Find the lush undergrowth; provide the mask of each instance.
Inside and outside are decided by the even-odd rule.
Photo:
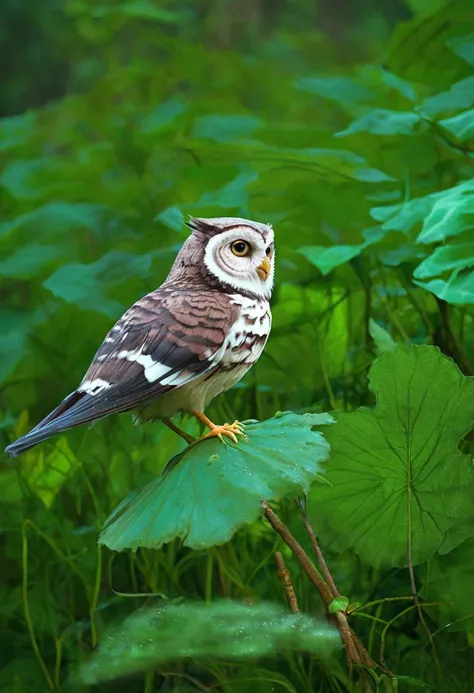
[[[240,449],[208,441],[181,458],[159,484],[157,480],[169,459],[183,451],[183,441],[161,425],[136,426],[127,414],[60,436],[12,461],[3,458],[0,474],[0,691],[22,693],[53,691],[188,691],[330,693],[424,689],[448,693],[470,693],[474,688],[474,492],[472,459],[474,412],[474,164],[474,19],[471,1],[387,3],[359,10],[351,26],[327,20],[325,4],[316,18],[313,3],[254,5],[143,1],[97,3],[85,0],[38,11],[38,53],[29,45],[24,64],[45,66],[28,72],[14,60],[0,124],[0,322],[0,439],[6,445],[48,413],[79,381],[99,343],[121,311],[163,280],[184,237],[185,216],[245,216],[275,225],[277,265],[272,334],[262,358],[242,383],[213,403],[208,414],[219,421],[256,419]],[[142,525],[128,524],[142,501],[149,505]],[[13,26],[16,9],[7,3],[1,11]],[[125,497],[141,491],[111,516]],[[211,485],[224,469],[225,484]],[[22,21],[32,27],[27,7]],[[396,14],[405,21],[389,26]]]

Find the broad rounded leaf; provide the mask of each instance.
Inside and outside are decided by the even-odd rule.
[[[261,512],[261,501],[307,492],[320,470],[320,463],[329,456],[329,446],[321,433],[312,430],[314,426],[324,426],[333,422],[328,414],[311,414],[297,415],[287,411],[264,422],[252,422],[246,425],[246,436],[236,444],[221,441],[215,438],[205,440],[185,451],[172,461],[164,475],[148,484],[141,492],[132,494],[120,504],[107,520],[99,541],[114,550],[135,549],[139,547],[156,548],[178,537],[184,539],[184,544],[192,548],[203,548],[227,542],[239,527],[255,520]]]
[[[458,451],[459,441],[474,425],[474,379],[463,376],[452,361],[431,346],[412,346],[385,353],[373,365],[370,372],[370,386],[376,396],[377,404],[374,410],[365,409],[338,414],[335,425],[327,429],[326,436],[331,446],[331,456],[326,476],[328,484],[314,486],[310,494],[310,508],[316,531],[339,550],[353,549],[363,560],[376,566],[405,566],[409,563],[408,548],[411,539],[413,564],[428,560],[438,550],[448,550],[472,534],[474,515],[474,470],[471,458]]]
[[[227,600],[223,600],[209,605],[200,603],[171,604],[136,611],[116,630],[108,633],[91,659],[82,666],[76,678],[84,684],[92,684],[155,668],[165,663],[187,658],[200,658],[207,657],[231,659],[252,659],[272,655],[281,650],[307,651],[320,657],[328,657],[341,646],[337,631],[326,623],[319,623],[306,614],[290,614],[283,607],[270,603],[247,605]]]

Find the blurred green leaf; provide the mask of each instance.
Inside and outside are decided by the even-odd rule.
[[[65,437],[61,436],[55,443],[54,449],[50,453],[34,450],[26,452],[20,459],[19,463],[22,474],[30,486],[43,502],[48,509],[63,485],[72,469],[77,465],[77,460]]]
[[[88,685],[157,667],[161,664],[187,658],[216,657],[222,659],[252,659],[272,655],[281,650],[306,651],[320,658],[329,658],[340,646],[337,631],[325,623],[319,623],[311,617],[301,614],[289,614],[283,607],[268,603],[249,605],[228,601],[220,601],[212,604],[190,603],[142,609],[134,613],[117,629],[109,633],[89,662],[84,663],[76,679]]]
[[[454,363],[432,346],[412,346],[383,354],[370,369],[370,386],[377,399],[376,409],[342,413],[336,416],[336,425],[327,429],[326,436],[331,446],[331,456],[326,475],[329,485],[314,486],[310,494],[311,512],[319,532],[340,551],[351,549],[374,566],[406,566],[410,560],[416,565],[431,558],[437,549],[447,550],[473,532],[465,526],[474,519],[474,470],[471,458],[458,451],[459,440],[474,426],[474,379],[463,376]]]
[[[41,233],[48,237],[59,233],[63,234],[74,229],[93,229],[97,228],[100,216],[100,207],[89,204],[74,204],[66,202],[51,202],[37,208],[33,211],[17,216],[10,220],[0,223],[0,237],[9,235],[20,230],[34,231],[36,234]]]
[[[170,125],[180,115],[186,111],[186,103],[180,99],[175,97],[172,97],[167,101],[158,105],[155,109],[142,120],[139,130],[140,133],[149,135],[155,133],[161,129]]]
[[[232,208],[237,207],[245,210],[248,200],[247,186],[259,177],[256,172],[246,167],[238,167],[243,169],[236,178],[231,181],[215,192],[205,192],[198,201],[195,206],[196,209],[216,206],[224,208]]]
[[[0,152],[9,150],[23,143],[26,131],[33,131],[36,123],[36,117],[33,112],[29,111],[28,112],[7,118],[0,118]]]
[[[342,76],[323,76],[321,77],[306,77],[297,79],[295,83],[296,89],[313,93],[321,97],[335,102],[341,105],[352,105],[360,103],[369,103],[375,100],[375,94],[369,89],[351,78]]]
[[[426,98],[419,107],[420,111],[431,117],[436,117],[444,113],[451,112],[456,112],[471,108],[474,104],[474,76],[470,76],[452,85],[449,90]]]
[[[118,506],[106,522],[99,541],[110,549],[118,551],[128,548],[135,550],[139,547],[156,548],[177,537],[183,538],[185,546],[198,549],[228,542],[238,528],[255,520],[261,512],[261,501],[305,493],[320,471],[320,463],[329,456],[329,448],[321,433],[313,431],[312,427],[332,424],[332,418],[326,414],[306,414],[301,416],[288,412],[263,422],[249,422],[246,427],[246,435],[238,444],[224,443],[215,438],[202,441],[179,455],[162,477],[153,481],[139,493],[133,493]]]
[[[258,118],[249,115],[239,114],[233,115],[217,115],[203,116],[197,119],[194,125],[193,132],[193,136],[199,138],[210,139],[219,142],[231,142],[245,138],[250,137],[259,126],[260,122]]]
[[[155,217],[154,221],[159,221],[175,231],[181,232],[183,228],[185,221],[185,217],[183,213],[179,207],[173,206],[166,209]]]
[[[430,212],[437,198],[437,195],[429,195],[425,197],[418,198],[395,205],[377,207],[373,207],[370,211],[371,216],[377,221],[383,222],[382,229],[386,231],[397,230],[407,233],[411,231],[417,224],[421,223]]]
[[[0,322],[1,326],[0,337],[0,383],[6,380],[17,364],[25,355],[28,336],[32,328],[47,317],[44,311],[36,311],[28,313],[10,309],[4,309],[0,308]]]
[[[306,257],[306,259],[318,268],[323,275],[327,275],[336,267],[350,260],[360,254],[364,246],[363,245],[355,246],[339,245],[333,247],[327,248],[320,246],[311,246],[300,248],[299,252]]]
[[[377,356],[381,356],[384,352],[390,352],[396,349],[397,345],[389,333],[374,320],[371,318],[369,322],[369,329],[370,335],[374,341]]]
[[[469,34],[451,38],[446,41],[446,45],[458,56],[465,60],[470,65],[474,65],[474,32]]]
[[[56,296],[67,302],[77,305],[84,309],[100,311],[112,318],[117,318],[123,308],[120,302],[107,297],[106,292],[113,286],[121,283],[126,276],[146,275],[149,271],[153,257],[153,252],[141,256],[115,251],[111,251],[95,262],[88,264],[70,264],[62,266],[42,284]]]
[[[29,244],[27,247],[20,248],[9,256],[4,260],[0,262],[0,276],[14,278],[29,278],[38,274],[61,255],[61,249],[57,246],[51,246],[39,244]]]
[[[471,109],[450,118],[438,121],[438,124],[454,135],[457,140],[464,142],[474,138],[474,109]]]
[[[329,274],[332,270],[356,257],[367,247],[375,243],[383,237],[383,232],[378,229],[372,230],[374,233],[363,232],[367,240],[363,243],[359,245],[337,245],[329,248],[320,246],[307,246],[303,247],[298,250],[306,259],[318,268],[324,276]]]
[[[152,20],[160,22],[174,24],[180,22],[181,14],[164,9],[159,8],[150,0],[130,0],[127,2],[121,2],[117,4],[95,6],[92,11],[92,15],[96,18],[104,18],[113,14],[118,14],[139,19]]]
[[[416,134],[422,131],[422,122],[421,118],[418,114],[410,112],[401,112],[391,111],[387,109],[372,109],[367,114],[352,122],[348,128],[336,134],[337,137],[342,137],[361,132],[367,132],[378,135],[411,135]]]

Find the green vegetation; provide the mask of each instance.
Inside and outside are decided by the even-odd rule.
[[[212,403],[208,413],[216,421],[250,420],[239,446],[210,439],[184,453],[185,442],[162,425],[136,426],[127,413],[63,434],[11,461],[4,457],[0,471],[0,693],[89,692],[356,693],[434,690],[440,693],[470,693],[474,688],[474,269],[474,17],[471,0],[419,0],[349,3],[152,0],[72,0],[31,4],[7,0],[0,11],[8,78],[2,93],[0,128],[0,442],[5,446],[47,414],[80,380],[103,336],[126,307],[162,282],[185,236],[185,216],[245,216],[275,225],[277,278],[273,308],[273,331],[263,356],[242,383]],[[196,436],[196,422],[187,420],[182,427]]]

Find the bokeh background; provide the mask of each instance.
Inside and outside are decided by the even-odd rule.
[[[273,332],[264,356],[243,382],[212,405],[209,414],[216,419],[266,418],[278,410],[311,411],[349,410],[375,403],[366,375],[376,355],[395,342],[437,345],[469,377],[474,367],[473,193],[474,111],[474,14],[471,1],[417,0],[192,0],[3,0],[0,11],[2,77],[0,107],[0,442],[6,445],[48,413],[77,384],[107,330],[127,306],[162,282],[187,232],[182,224],[187,216],[245,216],[275,225],[277,265]],[[97,534],[109,513],[128,492],[155,477],[182,442],[160,425],[137,427],[126,414],[65,434],[12,462],[3,457],[0,475],[0,692],[33,693],[64,689],[70,673],[96,646],[104,629],[148,600],[133,594],[162,594],[163,598],[228,596],[238,599],[283,599],[273,563],[274,537],[261,522],[238,534],[233,543],[209,552],[190,551],[175,543],[160,550],[117,555],[97,548]],[[172,670],[100,686],[102,691],[200,690],[245,691],[353,691],[341,667],[315,669],[311,662],[283,656],[262,665],[196,667],[180,664]],[[388,564],[375,568],[350,549],[341,553],[321,536],[343,591],[358,601],[410,594],[408,572]],[[410,611],[398,622],[388,646],[393,667],[401,673],[433,683],[433,662],[415,613]],[[465,620],[443,643],[440,655],[450,693],[472,691],[472,638]],[[451,619],[474,612],[471,564],[462,558],[472,552],[471,539],[455,559],[456,588],[467,596],[461,613],[433,615],[433,632]],[[317,610],[317,601],[294,567],[302,608]],[[377,641],[376,621],[361,624],[366,643]],[[422,241],[419,232],[439,199],[440,205]]]

